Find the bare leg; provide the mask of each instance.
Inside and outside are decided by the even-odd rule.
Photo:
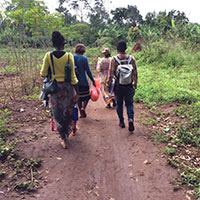
[[[80,114],[81,114],[82,102],[83,101],[78,100],[78,106]]]
[[[90,100],[87,100],[83,102],[83,108],[86,109],[87,105],[89,101]]]
[[[80,118],[84,118],[88,116],[87,115],[85,111],[86,108],[89,101],[90,100],[87,100],[83,101],[83,102],[80,112],[80,116],[81,114]]]

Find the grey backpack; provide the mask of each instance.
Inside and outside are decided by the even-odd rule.
[[[121,60],[116,56],[114,56],[115,59],[119,64],[116,71],[116,74],[119,79],[119,84],[124,85],[131,84],[133,81],[133,77],[132,79],[133,73],[133,67],[131,63],[132,57],[133,56],[129,56],[128,59],[122,60]],[[124,62],[125,62],[128,64],[120,64]]]

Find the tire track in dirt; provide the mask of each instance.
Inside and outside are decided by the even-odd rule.
[[[127,126],[124,130],[119,127],[116,113],[114,109],[109,110],[104,107],[103,100],[101,99],[96,102],[90,102],[87,109],[88,117],[84,119],[79,119],[78,124],[80,128],[79,133],[74,137],[70,138],[71,147],[67,150],[62,149],[59,143],[58,136],[50,131],[49,123],[43,131],[47,134],[47,140],[38,140],[27,144],[26,154],[36,157],[41,157],[43,160],[43,167],[41,172],[45,180],[42,186],[37,193],[27,197],[27,199],[47,200],[162,200],[184,200],[185,196],[182,190],[174,192],[170,181],[177,172],[167,165],[166,160],[161,154],[158,149],[148,138],[148,131],[138,121],[139,115],[142,111],[140,105],[136,105],[136,129],[133,135],[128,134]]]

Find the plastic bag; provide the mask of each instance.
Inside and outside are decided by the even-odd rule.
[[[100,87],[100,77],[96,78],[94,78],[95,84],[96,84],[96,88],[99,89]]]
[[[91,100],[95,102],[96,101],[98,100],[99,96],[99,89],[98,88],[93,86],[93,87],[90,93],[91,97]]]

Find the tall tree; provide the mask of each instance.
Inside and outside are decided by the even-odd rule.
[[[91,24],[94,24],[100,27],[103,27],[106,23],[107,25],[107,23],[109,19],[109,15],[104,5],[105,5],[103,0],[95,0],[95,3],[93,8],[92,6],[90,12],[89,16]]]
[[[6,18],[8,22],[9,22],[6,28],[9,29],[9,28],[13,31],[9,31],[10,35],[8,36],[13,38],[11,39],[18,38],[14,40],[17,41],[21,43],[37,44],[37,46],[41,44],[45,44],[42,42],[47,41],[48,43],[52,30],[57,29],[62,29],[63,25],[64,25],[62,16],[57,14],[56,15],[50,14],[44,2],[39,0],[12,0],[12,1],[8,8],[7,7]]]
[[[88,0],[59,0],[59,6],[61,8],[65,2],[67,6],[69,9],[68,8],[68,12],[70,8],[71,9],[74,11],[74,15],[77,17],[75,18],[81,22],[83,22],[85,19],[86,21],[85,17],[85,15],[87,19],[88,11],[91,8],[89,3]]]
[[[90,28],[91,38],[91,42],[94,42],[98,37],[98,33],[99,31],[103,31],[105,29],[109,19],[109,15],[106,10],[104,5],[104,1],[102,0],[95,0],[95,2],[94,7],[91,8],[89,16],[90,22]]]
[[[148,12],[145,17],[144,23],[150,26],[155,26],[156,24],[156,15],[155,11],[153,12]]]
[[[172,10],[170,11],[169,11],[167,16],[168,18],[172,18],[173,19],[175,24],[183,25],[188,23],[189,21],[189,20],[186,16],[184,12],[181,12],[176,10]]]
[[[63,15],[64,17],[65,24],[66,26],[69,25],[73,24],[77,22],[76,16],[71,14],[68,9],[64,7],[64,6],[60,4],[58,8],[56,8],[56,12],[57,11]]]
[[[111,15],[112,13],[113,17],[112,19],[113,23],[116,23],[120,25],[127,25],[128,27],[132,26],[134,27],[139,25],[143,23],[143,20],[141,15],[139,11],[136,6],[131,6],[129,4],[127,8],[116,8],[115,10],[111,10]]]

